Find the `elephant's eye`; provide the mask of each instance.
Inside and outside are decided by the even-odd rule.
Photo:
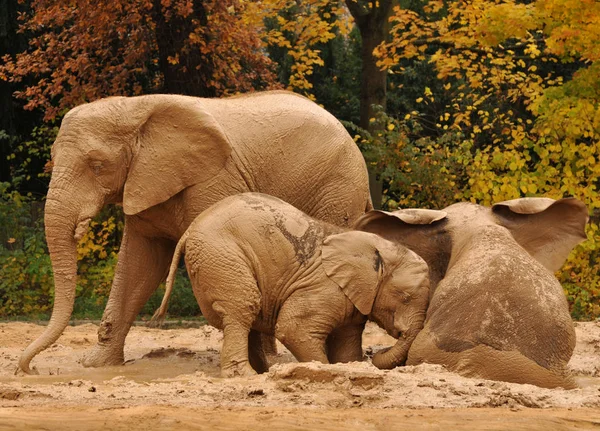
[[[408,304],[411,300],[412,298],[410,294],[406,293],[403,292],[400,296],[400,301],[405,304]]]
[[[90,164],[91,168],[95,175],[99,175],[100,174],[102,170],[103,164],[101,161],[92,161]]]

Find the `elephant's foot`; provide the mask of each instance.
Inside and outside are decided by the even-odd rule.
[[[115,326],[110,318],[103,317],[98,330],[98,343],[89,351],[83,356],[81,362],[84,367],[99,367],[124,364],[124,342],[118,343],[119,337],[115,330]]]
[[[248,361],[242,362],[231,362],[221,366],[221,376],[226,378],[233,377],[248,377],[256,375],[257,373],[252,367]]]
[[[107,346],[98,344],[84,355],[81,360],[81,364],[85,367],[101,367],[115,365],[122,365],[124,361],[124,354],[122,348],[118,349],[110,348]]]

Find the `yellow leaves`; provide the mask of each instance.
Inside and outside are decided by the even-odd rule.
[[[541,51],[540,51],[535,43],[530,43],[524,51],[525,54],[529,54],[529,55],[533,60],[541,55]]]
[[[422,103],[423,101],[423,97],[420,97],[416,99],[417,104],[418,103]]]
[[[347,11],[329,0],[308,0],[301,2],[290,2],[286,0],[267,0],[260,2],[252,2],[249,14],[260,16],[260,19],[252,18],[255,25],[264,27],[264,21],[275,19],[277,26],[268,31],[265,41],[265,45],[276,46],[287,49],[290,56],[294,59],[294,63],[291,67],[290,89],[301,90],[307,95],[309,89],[313,87],[309,79],[315,68],[324,64],[316,45],[327,43],[338,35],[347,36],[352,28],[351,17]]]
[[[77,247],[77,251],[78,261],[84,261],[107,258],[109,254],[116,255],[116,249],[109,248],[109,239],[118,227],[113,216],[108,218],[108,219],[101,222],[93,221],[91,222],[87,231],[79,241]]]

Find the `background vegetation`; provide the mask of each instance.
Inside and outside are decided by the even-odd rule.
[[[591,210],[587,241],[577,247],[557,275],[564,286],[574,319],[588,319],[600,316],[599,206],[600,140],[600,3],[594,0],[260,0],[100,0],[96,2],[57,0],[0,0],[0,275],[0,316],[44,317],[51,310],[53,292],[52,273],[43,232],[43,202],[49,180],[49,151],[65,111],[76,105],[111,95],[133,95],[163,92],[213,97],[269,88],[287,88],[311,97],[343,121],[368,161],[377,203],[388,209],[404,207],[442,208],[452,202],[465,200],[485,204],[526,196],[577,197]],[[75,316],[100,316],[110,289],[122,228],[122,214],[119,207],[108,207],[98,216],[79,245],[79,276]],[[199,312],[182,268],[169,312],[186,317]],[[142,312],[149,315],[159,303],[160,289]]]

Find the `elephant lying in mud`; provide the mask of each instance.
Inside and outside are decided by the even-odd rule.
[[[380,368],[392,368],[404,363],[410,345],[422,327],[429,296],[428,268],[424,261],[410,250],[370,233],[346,230],[316,220],[277,198],[257,193],[247,193],[226,198],[205,211],[194,221],[178,243],[167,281],[167,289],[161,306],[154,316],[158,320],[164,317],[180,255],[185,249],[185,258],[195,294],[203,314],[210,324],[224,330],[221,368],[223,376],[244,375],[267,371],[268,367],[260,346],[256,342],[259,333],[274,334],[299,361],[342,362],[362,360],[361,337],[367,317],[375,321],[399,341],[388,350],[376,353],[372,362]]]
[[[52,151],[53,170],[45,207],[45,229],[55,279],[55,299],[51,320],[43,334],[26,348],[19,361],[20,370],[30,373],[30,359],[57,340],[70,319],[75,296],[77,268],[76,242],[86,231],[89,222],[107,203],[122,204],[125,215],[124,232],[111,292],[98,333],[98,345],[82,359],[84,367],[122,364],[125,339],[132,323],[147,300],[166,276],[176,243],[196,216],[211,205],[227,196],[246,191],[258,191],[280,197],[313,217],[336,225],[349,227],[366,210],[371,209],[366,165],[359,150],[342,125],[329,113],[304,97],[287,92],[278,91],[221,99],[205,99],[175,95],[155,95],[135,97],[114,97],[79,106],[65,115]]]
[[[588,215],[585,205],[576,199],[523,198],[499,203],[490,208],[468,203],[457,203],[440,211],[426,210],[373,211],[360,218],[354,228],[375,233],[408,247],[424,258],[430,267],[431,297],[425,325],[410,348],[407,364],[432,363],[441,364],[465,376],[520,383],[527,383],[550,388],[557,387],[574,388],[575,384],[566,369],[575,345],[575,334],[565,295],[553,272],[559,269],[573,247],[586,237],[584,230]]]

